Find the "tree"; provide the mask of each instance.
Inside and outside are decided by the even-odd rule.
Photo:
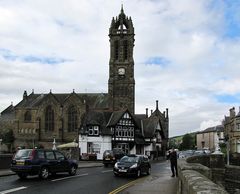
[[[182,139],[182,143],[180,145],[180,150],[194,149],[195,147],[195,136],[190,134],[185,134]]]

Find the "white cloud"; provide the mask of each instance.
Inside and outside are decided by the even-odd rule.
[[[236,94],[240,92],[239,75],[240,66],[239,57],[239,46],[240,39],[223,36],[226,27],[225,23],[224,3],[219,2],[217,6],[212,6],[213,1],[205,0],[201,1],[189,0],[161,0],[157,1],[141,0],[125,0],[124,5],[125,14],[132,17],[136,36],[134,51],[136,90],[136,113],[145,113],[145,108],[155,109],[155,100],[159,100],[159,106],[162,112],[168,107],[170,118],[170,135],[177,135],[207,127],[221,120],[233,104],[221,103],[214,98],[214,94]],[[71,0],[67,1],[59,0],[36,0],[8,1],[0,1],[0,49],[7,49],[17,56],[40,56],[48,58],[58,58],[68,60],[63,63],[53,65],[49,64],[43,64],[37,61],[28,63],[20,58],[10,61],[0,55],[0,112],[13,101],[15,105],[20,101],[24,90],[31,92],[33,87],[36,93],[49,92],[50,88],[54,92],[71,92],[73,88],[77,92],[107,92],[109,53],[109,41],[108,32],[112,18],[118,15],[120,11],[121,1],[101,0]],[[165,58],[168,62],[165,66],[157,65],[144,65],[145,61],[153,57]]]

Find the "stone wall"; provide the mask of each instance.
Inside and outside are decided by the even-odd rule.
[[[225,176],[225,187],[227,191],[231,194],[235,194],[240,193],[240,166],[226,165],[225,168],[226,169]]]
[[[222,194],[227,194],[227,192],[221,187],[210,180],[212,177],[211,171],[212,170],[207,167],[200,164],[194,163],[188,163],[184,160],[179,160],[178,164],[179,184],[178,190],[177,194],[196,194],[201,193]]]

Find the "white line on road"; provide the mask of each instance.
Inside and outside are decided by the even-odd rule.
[[[87,173],[83,174],[81,174],[73,176],[66,177],[57,179],[51,180],[53,182],[67,179],[79,177],[83,176],[87,176],[89,174]]]
[[[113,170],[104,170],[106,171],[102,171],[102,173],[113,172]]]
[[[23,186],[21,187],[19,187],[7,190],[3,191],[0,191],[0,194],[5,194],[17,191],[28,188]]]

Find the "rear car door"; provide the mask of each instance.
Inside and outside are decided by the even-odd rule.
[[[57,172],[57,160],[56,160],[54,152],[52,150],[49,150],[45,151],[45,152],[47,164],[48,167],[50,172]]]
[[[70,165],[68,160],[66,158],[62,153],[58,151],[53,151],[55,152],[55,156],[57,161],[57,167],[56,167],[58,172],[64,172],[69,170],[70,169]]]

